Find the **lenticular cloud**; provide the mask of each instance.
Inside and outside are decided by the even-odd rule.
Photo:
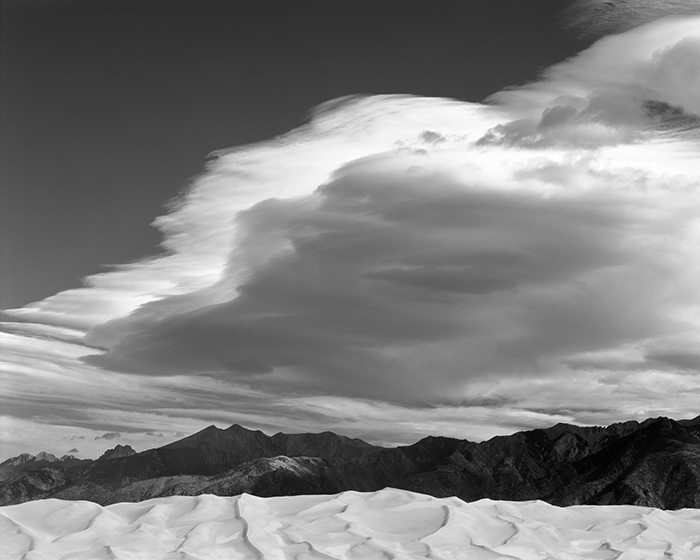
[[[668,18],[599,41],[585,52],[548,70],[539,81],[496,94],[485,104],[406,96],[349,97],[318,107],[307,125],[272,141],[213,154],[206,173],[154,224],[163,232],[165,254],[88,279],[88,285],[11,312],[25,321],[51,325],[59,339],[78,328],[94,351],[83,353],[82,366],[152,376],[200,374],[276,394],[315,394],[378,399],[407,405],[434,404],[456,405],[477,398],[501,399],[532,411],[558,407],[577,420],[579,409],[616,410],[624,416],[650,406],[650,397],[668,414],[691,413],[690,395],[700,387],[688,374],[699,370],[700,242],[700,18]],[[581,387],[576,399],[560,388],[562,378]],[[668,389],[668,402],[657,394],[659,383]]]

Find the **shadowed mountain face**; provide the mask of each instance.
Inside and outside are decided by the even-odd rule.
[[[409,446],[384,448],[328,432],[317,434],[277,434],[271,436],[236,425],[224,430],[211,426],[193,435],[163,447],[131,455],[120,451],[95,461],[69,465],[57,464],[22,474],[0,484],[0,504],[5,505],[49,497],[89,500],[102,504],[174,495],[235,495],[245,492],[260,496],[336,493],[346,490],[373,491],[389,486],[442,497],[454,495],[468,501],[486,498],[505,500],[543,500],[556,505],[593,504],[628,504],[670,509],[700,506],[700,417],[678,422],[664,418],[587,428],[562,424],[547,429],[516,433],[479,443],[443,437],[429,437]]]

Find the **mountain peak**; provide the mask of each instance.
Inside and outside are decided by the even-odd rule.
[[[9,458],[2,462],[1,465],[7,465],[14,466],[33,460],[34,456],[28,453],[23,453],[15,457]]]
[[[55,462],[59,460],[55,455],[43,451],[39,453],[34,457],[34,461],[42,461]]]
[[[28,453],[23,453],[15,457],[10,458],[0,463],[1,465],[14,466],[20,465],[29,462],[38,462],[40,461],[55,462],[59,460],[55,455],[42,451],[36,455],[32,455]]]
[[[136,451],[129,445],[121,445],[119,444],[113,448],[109,449],[102,454],[98,459],[98,461],[114,459],[122,457],[127,457],[136,454]]]
[[[238,424],[234,423],[224,431],[235,433],[249,434],[256,433],[264,433],[259,430],[251,430],[242,426]]]
[[[215,440],[218,438],[219,434],[224,434],[228,430],[223,430],[214,425],[210,425],[205,428],[193,434],[164,446],[160,449],[193,449],[199,447],[204,442]]]

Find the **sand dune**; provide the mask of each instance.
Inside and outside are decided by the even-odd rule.
[[[387,489],[372,493],[346,492],[334,495],[259,498],[245,494],[235,497],[202,496],[161,498],[137,503],[122,503],[103,507],[90,502],[44,500],[0,508],[0,556],[1,560],[118,559],[130,560],[277,559],[458,559],[481,560],[511,559],[534,560],[618,559],[623,560],[661,559],[700,560],[700,510],[665,511],[631,506],[576,506],[562,509],[542,502],[501,502],[489,500],[467,503],[455,498],[440,499],[405,491]]]

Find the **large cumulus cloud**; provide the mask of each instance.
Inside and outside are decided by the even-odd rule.
[[[562,371],[561,363],[574,354],[664,335],[679,329],[677,282],[686,272],[693,248],[668,242],[688,238],[688,202],[697,208],[698,195],[684,191],[651,194],[626,188],[624,173],[607,179],[571,170],[569,184],[559,184],[556,192],[534,192],[516,178],[501,185],[483,184],[426,156],[389,154],[356,161],[338,171],[332,180],[307,197],[265,200],[237,216],[243,242],[232,254],[229,266],[253,262],[232,300],[152,322],[120,339],[110,352],[92,362],[117,368],[160,374],[198,372],[247,378],[254,384],[278,384],[347,395],[416,401],[466,398],[469,380],[487,376],[544,374]],[[578,180],[587,186],[571,186]]]

